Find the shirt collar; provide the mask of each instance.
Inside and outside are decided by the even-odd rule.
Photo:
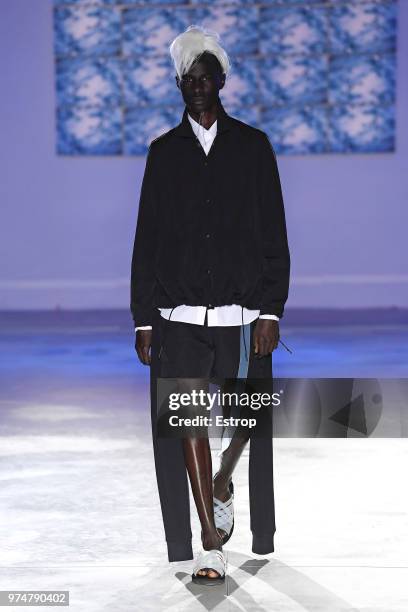
[[[217,120],[211,125],[209,129],[207,129],[202,125],[200,125],[187,111],[187,116],[192,126],[193,130],[197,136],[198,136],[200,129],[205,131],[203,132],[207,134],[214,137],[217,131]]]

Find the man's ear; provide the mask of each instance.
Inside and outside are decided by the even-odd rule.
[[[180,81],[178,75],[175,76],[176,83],[178,88],[180,89]]]
[[[226,78],[226,74],[224,72],[220,77],[220,84],[219,89],[222,89],[224,87]]]

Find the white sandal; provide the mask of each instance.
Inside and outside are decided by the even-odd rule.
[[[217,529],[221,529],[226,532],[222,539],[223,545],[226,544],[232,535],[234,527],[234,508],[233,504],[234,492],[233,484],[231,481],[229,488],[231,495],[229,499],[223,502],[215,497],[213,497],[214,505],[214,518]]]
[[[212,549],[208,551],[201,551],[198,556],[197,561],[194,567],[192,575],[192,581],[196,583],[208,585],[213,584],[222,584],[225,582],[226,564],[226,559],[223,552],[217,549]],[[212,578],[208,577],[208,575],[197,575],[198,570],[209,569],[218,572],[219,576]]]

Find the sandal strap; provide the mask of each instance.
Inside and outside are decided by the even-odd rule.
[[[229,534],[232,528],[233,520],[234,516],[233,507],[233,495],[225,502],[223,502],[215,497],[213,498],[214,504],[214,515],[215,523],[216,527],[225,531]]]
[[[224,576],[226,571],[226,561],[225,556],[222,551],[217,549],[213,549],[209,551],[202,551],[200,552],[196,563],[193,570],[193,574],[196,575],[199,570],[206,568],[210,568],[219,573],[220,577]]]

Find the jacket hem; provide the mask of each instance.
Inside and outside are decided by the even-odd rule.
[[[235,304],[249,309],[260,310],[262,307],[261,299],[246,298],[220,295],[214,298],[207,300],[204,298],[194,298],[188,297],[184,296],[180,296],[173,299],[164,299],[160,297],[154,301],[154,308],[172,308],[181,305],[181,304],[189,306],[202,306],[211,305],[215,307],[231,305]]]

